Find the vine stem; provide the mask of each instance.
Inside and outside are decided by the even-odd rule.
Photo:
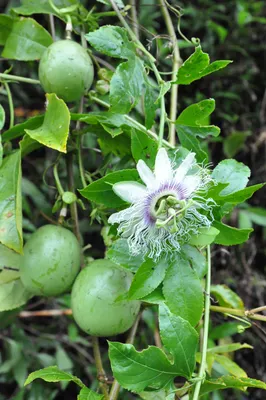
[[[121,23],[125,28],[128,32],[131,38],[136,44],[139,49],[146,55],[150,62],[151,68],[152,68],[158,84],[161,87],[163,83],[164,85],[164,80],[162,79],[160,74],[155,64],[156,60],[152,55],[152,54],[148,52],[141,42],[139,40],[133,31],[130,27],[121,13],[114,0],[110,0],[110,2],[113,8],[116,12],[119,19]],[[159,143],[158,141],[159,147],[161,147],[164,130],[165,120],[165,99],[163,94],[161,97],[161,109],[160,122]]]
[[[14,108],[12,96],[9,86],[7,82],[3,82],[4,86],[6,90],[8,99],[10,114],[10,118],[9,129],[11,129],[14,125]]]
[[[180,54],[176,35],[174,26],[168,10],[166,4],[164,0],[158,0],[162,8],[162,12],[168,32],[173,44],[173,54],[172,73],[171,80],[175,82],[181,59]],[[170,110],[169,119],[172,121],[175,121],[177,116],[178,92],[178,85],[174,83],[171,87]],[[169,143],[175,146],[176,140],[176,133],[175,124],[172,122],[170,124]]]
[[[139,313],[130,331],[128,338],[126,342],[128,344],[133,344],[134,342],[138,327],[141,317],[142,312],[139,312]],[[112,385],[109,397],[109,400],[117,400],[118,398],[119,393],[120,389],[120,386],[116,379],[114,381]]]
[[[38,80],[33,79],[29,78],[22,77],[14,75],[7,74],[3,73],[0,73],[0,80],[1,78],[3,79],[20,82],[23,82],[33,84],[40,84],[40,81]]]
[[[228,315],[234,315],[238,316],[255,320],[258,320],[266,322],[266,316],[264,315],[256,314],[255,311],[263,311],[262,308],[265,310],[266,307],[265,306],[250,310],[235,309],[224,307],[216,306],[212,306],[210,307],[211,311],[222,313]]]
[[[146,132],[149,136],[153,137],[156,141],[159,141],[159,138],[157,134],[150,130],[146,129],[146,127],[128,115],[126,113],[124,116],[126,120],[135,125],[135,127],[141,130]],[[90,96],[91,99],[100,105],[104,106],[102,107],[110,108],[110,104],[94,96]],[[165,146],[169,148],[173,148],[173,146],[165,140],[163,138],[163,141],[162,141]]]
[[[207,248],[207,264],[208,266],[206,279],[205,298],[205,302],[204,323],[203,334],[202,349],[201,362],[198,376],[198,380],[196,384],[193,396],[193,400],[198,400],[202,383],[204,379],[206,366],[207,349],[208,341],[209,324],[210,314],[210,298],[211,276],[211,256],[210,245]]]
[[[100,383],[100,387],[105,399],[109,400],[109,396],[107,382],[106,384],[107,379],[105,373],[102,363],[101,355],[100,350],[98,337],[92,336],[91,338],[92,342],[93,350],[94,357],[97,371],[98,379]]]
[[[71,192],[75,193],[74,175],[73,172],[73,153],[67,153],[66,158],[67,173],[68,179],[68,187]],[[79,242],[81,243],[82,238],[81,237],[79,226],[78,213],[77,208],[77,204],[78,203],[74,202],[70,205],[70,208],[71,216],[74,222],[74,232]]]

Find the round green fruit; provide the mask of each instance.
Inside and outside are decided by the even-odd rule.
[[[107,259],[93,261],[92,263],[80,272],[72,288],[71,303],[74,319],[81,329],[87,333],[94,336],[111,336],[123,333],[129,329],[133,324],[140,307],[140,301],[120,301],[116,302],[117,297],[127,291],[131,284],[133,277],[132,273],[127,271]]]
[[[70,40],[61,40],[56,42],[55,42],[45,50],[41,58],[39,66],[39,79],[44,90],[48,93],[54,93],[67,102],[79,100],[86,91],[90,88],[93,81],[94,74],[94,70],[92,62],[86,50],[82,46],[75,42]]]
[[[21,275],[21,279],[23,284],[27,290],[36,295],[45,296],[56,296],[61,294],[70,289],[73,282],[80,269],[81,257],[81,249],[78,240],[72,232],[62,227],[51,225],[45,225],[37,230],[30,238],[24,247],[24,254],[21,258],[21,263],[20,267]]]

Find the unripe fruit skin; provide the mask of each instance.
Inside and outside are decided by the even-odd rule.
[[[23,284],[27,290],[36,295],[43,296],[56,296],[61,294],[70,289],[72,284],[80,269],[81,257],[81,249],[78,241],[73,233],[65,228],[53,225],[45,225],[37,230],[30,238],[24,246],[24,255],[22,256],[20,268],[21,274],[21,279]]]
[[[41,58],[39,66],[39,79],[44,90],[48,93],[54,93],[59,97],[68,102],[79,100],[86,91],[90,88],[93,81],[94,74],[94,70],[92,62],[86,50],[82,46],[75,42],[70,40],[62,40],[55,42],[46,49]]]
[[[133,325],[140,307],[140,301],[121,301],[115,302],[118,296],[126,292],[130,287],[133,277],[132,273],[120,267],[108,260],[95,260],[80,272],[73,286],[71,296],[71,305],[75,321],[84,332],[94,336],[113,336],[125,332]]]

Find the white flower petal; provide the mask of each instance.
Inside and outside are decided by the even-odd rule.
[[[189,197],[192,193],[196,191],[199,186],[201,182],[201,180],[200,176],[196,175],[191,175],[185,177],[182,183],[182,189],[186,191],[185,192],[186,197]]]
[[[154,172],[156,180],[160,182],[171,181],[173,177],[173,171],[171,165],[170,160],[165,149],[164,148],[160,148],[157,154],[155,162],[155,168]]]
[[[146,195],[147,191],[146,187],[143,185],[137,182],[131,181],[133,182],[129,181],[127,182],[123,182],[115,183],[113,186],[113,190],[119,197],[127,202],[131,203],[135,203],[144,196]]]
[[[195,157],[195,153],[189,153],[186,157],[182,162],[181,164],[177,169],[175,175],[175,180],[178,184],[179,183],[183,180],[187,173],[193,165],[194,163]]]
[[[108,222],[111,224],[119,223],[122,221],[126,221],[130,220],[132,216],[132,212],[131,207],[128,208],[123,210],[119,212],[113,214],[109,217]]]
[[[139,160],[137,164],[137,169],[140,177],[144,183],[145,183],[148,188],[153,188],[157,186],[156,184],[156,180],[153,173],[143,160]]]

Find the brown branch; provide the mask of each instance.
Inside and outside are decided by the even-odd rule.
[[[109,394],[108,387],[107,383],[108,379],[106,376],[102,363],[101,355],[100,350],[99,344],[98,337],[92,336],[91,338],[92,342],[94,358],[97,371],[97,380],[98,378],[100,388],[106,400],[109,400]]]
[[[70,309],[50,309],[52,310],[48,310],[28,311],[23,311],[19,313],[19,317],[22,318],[42,317],[52,317],[66,315],[72,315],[72,310]]]

